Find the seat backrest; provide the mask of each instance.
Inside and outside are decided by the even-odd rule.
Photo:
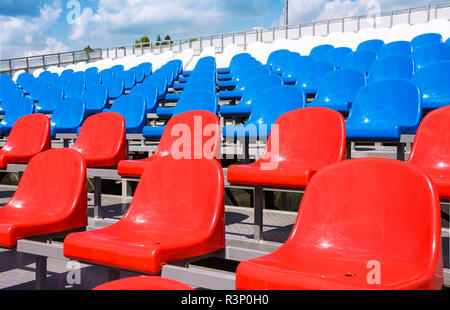
[[[378,58],[381,58],[399,54],[410,56],[412,52],[412,46],[410,42],[408,41],[396,41],[388,43],[381,48],[378,54]]]
[[[322,60],[332,62],[336,68],[336,69],[340,69],[346,55],[352,52],[352,49],[348,47],[340,47],[328,50],[322,58]]]
[[[157,149],[153,156],[161,157],[170,156],[178,159],[181,157],[185,159],[196,159],[203,158],[212,159],[220,155],[220,122],[216,114],[203,110],[192,110],[194,111],[183,112],[172,117],[167,124],[162,135]],[[177,152],[177,154],[172,153]]]
[[[85,83],[84,79],[74,79],[76,80],[72,80],[65,86],[64,91],[65,98],[81,98],[83,95],[85,88]]]
[[[51,149],[33,157],[25,169],[24,173],[12,198],[4,208],[12,208],[19,212],[25,217],[31,217],[36,216],[40,218],[44,216],[49,221],[56,221],[69,218],[74,227],[61,227],[61,230],[67,230],[87,226],[87,177],[85,159],[78,153],[72,149]]]
[[[113,76],[118,74],[124,71],[124,66],[122,65],[115,65],[111,67],[111,69]]]
[[[201,110],[208,111],[216,115],[218,111],[218,99],[215,93],[209,90],[197,90],[195,91],[183,92],[175,107],[173,116],[186,112],[196,110]]]
[[[290,59],[293,58],[302,56],[299,53],[295,52],[289,52],[291,53],[282,54],[277,57],[274,61],[272,72],[279,75],[282,75],[285,66]]]
[[[346,141],[346,137],[345,122],[343,117],[340,113],[330,109],[318,107],[312,107],[293,110],[283,114],[276,120],[275,125],[278,126],[277,134],[274,137],[274,128],[269,137],[266,148],[259,161],[280,161],[304,163],[309,167],[321,167],[324,165],[334,163],[343,159],[345,155]],[[273,139],[278,139],[278,148],[272,150]]]
[[[19,118],[15,123],[2,150],[6,152],[12,151],[16,154],[21,154],[21,156],[25,157],[45,151],[51,148],[50,124],[50,120],[45,114],[31,114]]]
[[[412,56],[414,60],[416,70],[426,66],[435,62],[450,60],[450,46],[444,43],[430,43],[428,44],[422,45],[414,49]]]
[[[322,45],[316,46],[310,51],[309,56],[316,58],[316,60],[321,60],[328,51],[334,48],[334,46],[329,44],[324,44]]]
[[[105,108],[107,103],[108,96],[108,92],[106,87],[103,85],[99,84],[99,85],[90,86],[85,90],[84,97],[85,102],[88,113],[94,112],[93,113],[99,112]]]
[[[99,74],[101,78],[101,83],[105,85],[106,84],[113,78],[113,74],[111,69],[105,69],[101,71],[100,70]]]
[[[352,69],[356,69],[368,74],[368,73],[372,64],[377,58],[377,56],[375,52],[370,50],[361,50],[349,54],[346,56],[342,64],[342,68]]]
[[[210,79],[199,78],[188,82],[187,83],[183,90],[183,92],[187,92],[199,90],[208,90],[214,92],[216,91],[216,85],[214,81]]]
[[[450,163],[450,106],[446,106],[435,110],[427,114],[422,121],[417,131],[414,142],[408,162],[415,165],[423,167],[434,168],[438,170],[445,170],[449,171]]]
[[[407,164],[395,160],[379,158],[366,158],[343,161],[327,167],[317,172],[310,182],[304,193],[295,225],[282,251],[291,251],[295,249],[314,249],[315,254],[324,257],[362,262],[361,270],[367,270],[367,262],[377,260],[382,267],[390,264],[391,274],[385,272],[383,282],[390,283],[396,268],[402,269],[402,278],[418,281],[422,278],[428,281],[434,274],[440,260],[441,238],[439,199],[435,187],[423,173]],[[408,268],[403,268],[404,262],[408,262]],[[366,274],[357,275],[365,279]],[[344,272],[352,273],[352,269]],[[342,274],[342,279],[347,275]]]
[[[301,87],[307,87],[310,85],[314,85],[322,79],[324,75],[331,71],[334,71],[335,67],[331,62],[325,61],[316,61],[305,65],[301,67],[297,74],[298,78],[296,84]]]
[[[130,94],[137,94],[143,96],[145,100],[146,104],[146,109],[147,113],[154,113],[158,107],[158,91],[156,86],[150,83],[149,83],[137,85],[131,90]]]
[[[151,84],[155,86],[157,88],[158,92],[158,97],[161,98],[166,93],[168,84],[168,80],[166,76],[159,71],[156,71],[155,73],[148,77],[144,80],[144,84]]]
[[[216,75],[215,76],[215,71],[211,70],[203,69],[197,69],[192,72],[187,81],[188,84],[191,81],[198,79],[208,79],[214,81],[215,81]]]
[[[272,52],[271,52],[267,60],[267,62],[266,64],[270,67],[268,68],[272,68],[274,64],[275,59],[280,55],[282,54],[286,54],[290,53],[290,51],[286,49],[278,49],[280,50],[276,50]]]
[[[417,126],[420,121],[422,113],[422,107],[419,88],[414,82],[402,79],[393,79],[391,80],[383,80],[367,84],[361,88],[358,92],[347,120],[347,124],[350,122],[370,126],[375,126],[382,123],[398,126]]]
[[[225,233],[224,214],[224,178],[222,168],[216,160],[202,159],[193,160],[185,159],[175,160],[169,156],[150,162],[141,177],[129,209],[121,221],[134,223],[143,226],[148,226],[153,231],[169,231],[174,236],[178,234],[188,235],[192,238],[196,237],[202,240],[209,240],[220,245],[224,244]]]
[[[124,89],[126,90],[130,90],[135,85],[136,81],[136,76],[133,70],[127,70],[116,74],[115,77],[118,78],[122,79],[124,82]]]
[[[152,64],[149,62],[145,62],[138,65],[138,67],[141,67],[144,71],[144,75],[145,75],[144,77],[150,76],[152,73]]]
[[[315,61],[315,58],[308,56],[299,56],[301,57],[296,57],[289,59],[285,66],[284,71],[282,77],[285,78],[297,78],[298,76],[297,74],[301,68],[302,67],[307,64],[311,63]]]
[[[116,99],[111,108],[111,112],[115,112],[121,114],[125,119],[126,128],[128,133],[137,133],[142,132],[143,127],[146,125],[146,103],[144,97],[140,95],[136,94],[129,94]]]
[[[357,48],[357,51],[371,51],[377,54],[384,45],[385,44],[384,41],[383,41],[379,39],[371,39],[373,40],[368,40],[360,43]]]
[[[245,90],[239,104],[252,104],[252,102],[261,91],[270,87],[275,86],[280,86],[284,84],[280,76],[270,74],[268,75],[263,75],[257,76],[249,80],[245,85]]]
[[[51,120],[51,124],[63,125],[64,127],[77,128],[81,126],[86,117],[87,113],[86,109],[86,105],[83,98],[76,97],[78,98],[72,98],[64,99],[57,107],[52,116]]]
[[[16,97],[11,100],[7,105],[8,105],[6,112],[3,118],[0,123],[1,126],[7,128],[11,128],[17,120],[26,115],[32,114],[34,110],[34,101],[30,98],[26,98]]]
[[[124,89],[125,85],[124,80],[119,77],[115,76],[109,80],[107,80],[106,84],[103,84],[106,86],[108,93],[108,98],[111,99],[115,99],[119,97],[124,93]]]
[[[411,43],[413,50],[427,44],[432,43],[441,43],[443,38],[441,34],[437,33],[424,33],[426,34],[422,34],[415,37],[411,40]]]
[[[112,112],[105,112],[91,116],[85,120],[80,130],[73,149],[81,153],[86,161],[87,167],[101,167],[116,166],[120,160],[125,160],[127,156],[126,149],[126,133],[125,120],[122,115]]]
[[[317,94],[313,102],[316,103],[324,103],[325,108],[327,103],[339,102],[352,103],[354,100],[357,92],[361,87],[365,85],[366,80],[364,72],[354,69],[342,69],[339,70],[328,72],[322,79],[319,85]]]
[[[263,124],[267,126],[267,136],[271,129],[271,127],[280,116],[285,113],[297,109],[304,108],[306,104],[306,97],[303,91],[292,85],[284,85],[282,86],[276,86],[268,88],[260,92],[255,98],[252,104],[252,110],[249,118],[246,123],[246,125],[253,124],[259,126]]]
[[[237,84],[236,88],[241,90],[245,89],[245,84],[251,79],[258,76],[262,75],[266,75],[270,74],[270,71],[268,67],[260,65],[261,64],[253,64],[240,71],[236,78]]]
[[[417,70],[413,76],[413,80],[419,85],[423,99],[438,102],[442,105],[448,105],[450,101],[450,60],[433,63]]]
[[[381,58],[377,60],[371,65],[368,77],[368,83],[373,82],[384,79],[394,79],[398,78],[411,80],[412,79],[414,68],[414,63],[411,57],[407,55],[398,54],[396,55],[388,56]]]

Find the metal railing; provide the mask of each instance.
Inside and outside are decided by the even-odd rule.
[[[150,52],[156,54],[172,51],[175,53],[179,53],[186,49],[193,49],[196,56],[208,47],[214,47],[217,53],[223,52],[226,45],[233,44],[241,46],[245,51],[249,43],[256,42],[270,43],[278,39],[298,39],[305,35],[320,36],[325,36],[333,32],[357,32],[364,28],[388,28],[401,23],[413,24],[427,22],[433,19],[442,18],[450,19],[450,2],[441,2],[423,6],[387,11],[374,14],[355,16],[309,22],[300,24],[284,26],[277,26],[270,28],[257,28],[249,30],[170,40],[154,42],[136,43],[96,49],[91,53],[80,51],[0,60],[0,73],[12,73],[18,70],[24,70],[28,72],[33,69],[47,68],[53,65],[59,66],[78,63],[83,61],[88,62],[104,58],[119,58],[131,55],[143,55]]]

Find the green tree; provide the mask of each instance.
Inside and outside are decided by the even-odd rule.
[[[161,36],[158,34],[156,41],[157,41],[156,46],[159,46],[161,41]]]
[[[168,44],[171,43],[169,44],[173,44],[173,40],[172,42],[170,35],[166,35],[164,40],[167,41],[164,43]]]
[[[145,48],[150,47],[150,40],[148,36],[144,36],[137,40],[135,42],[135,47],[139,48],[143,47]]]

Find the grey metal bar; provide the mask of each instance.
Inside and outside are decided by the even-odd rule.
[[[263,238],[263,219],[264,199],[264,195],[263,188],[259,186],[256,186],[254,192],[254,239],[258,241],[262,240]]]
[[[101,177],[95,175],[94,180],[94,217],[97,218],[102,218],[102,195],[101,197],[102,186]]]
[[[35,278],[36,282],[35,286],[36,290],[45,290],[47,287],[47,257],[37,255],[36,258],[36,267]]]

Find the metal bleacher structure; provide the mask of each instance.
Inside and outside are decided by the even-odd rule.
[[[1,172],[19,174],[19,186],[0,186],[6,200],[0,210],[0,253],[34,255],[35,288],[47,289],[48,263],[76,260],[89,265],[106,267],[107,280],[117,280],[128,273],[162,276],[161,283],[154,278],[124,281],[124,289],[142,281],[142,287],[190,288],[167,279],[177,280],[195,288],[220,289],[331,289],[373,288],[366,281],[367,261],[381,259],[382,288],[419,288],[434,289],[450,285],[450,223],[449,134],[439,130],[450,125],[450,97],[446,86],[450,81],[450,1],[427,6],[331,20],[138,45],[1,60],[0,104],[2,144],[0,155]],[[208,134],[200,140],[204,155],[190,159],[177,159],[173,146],[179,142],[180,124]],[[265,209],[265,195],[267,191],[302,194],[300,212]],[[252,190],[252,208],[240,207],[231,189]],[[121,182],[122,196],[102,194],[102,180]],[[334,249],[333,242],[342,242],[340,252],[321,252],[315,248]],[[86,193],[86,179],[93,180],[93,194]],[[51,198],[51,212],[40,213]],[[235,270],[220,267],[241,262]],[[204,265],[209,259],[219,259],[219,263]],[[367,260],[356,264],[362,251]],[[234,205],[224,207],[225,196]],[[193,152],[199,145],[189,140]],[[350,224],[352,214],[361,218]],[[263,169],[275,161],[274,169]],[[131,183],[139,183],[133,194]],[[111,213],[114,204],[122,207]],[[354,240],[345,235],[353,232]]]

